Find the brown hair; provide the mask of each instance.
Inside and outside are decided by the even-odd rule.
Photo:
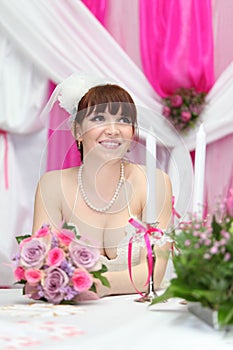
[[[128,92],[120,86],[113,84],[107,84],[105,85],[99,85],[91,88],[80,100],[78,105],[78,109],[75,120],[75,123],[81,124],[85,117],[89,116],[92,112],[101,113],[105,112],[106,110],[113,115],[117,114],[120,109],[123,116],[128,116],[131,118],[132,122],[133,133],[135,134],[135,130],[137,129],[137,112],[135,104],[132,98]],[[81,159],[83,158],[82,145],[79,149],[81,155]]]

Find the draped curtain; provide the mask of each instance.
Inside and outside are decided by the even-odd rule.
[[[209,91],[214,82],[213,41],[211,0],[169,0],[171,1],[158,0],[152,1],[140,0],[140,41],[142,62],[145,73],[152,85],[159,95],[163,97],[173,93],[178,88],[183,87],[188,88],[193,87],[198,91]]]
[[[0,248],[0,264],[9,263],[12,255],[13,236],[31,231],[34,193],[39,176],[45,169],[47,143],[45,141],[48,125],[42,125],[39,115],[47,99],[48,93],[48,82],[58,83],[75,71],[84,71],[93,75],[100,75],[125,87],[132,95],[139,108],[139,129],[145,131],[153,126],[157,139],[169,150],[174,150],[172,157],[175,161],[172,167],[168,169],[174,182],[174,190],[178,201],[176,210],[183,212],[189,205],[191,171],[182,164],[188,164],[187,153],[195,148],[195,129],[182,138],[169,126],[161,115],[161,105],[159,96],[141,71],[139,57],[131,59],[122,48],[125,44],[119,30],[114,29],[115,36],[123,40],[120,46],[81,1],[73,0],[61,0],[57,1],[47,0],[1,0],[0,23],[1,41],[1,80],[0,87],[1,91],[0,138],[0,184],[1,188],[0,207],[0,230],[4,243]],[[232,115],[233,107],[233,65],[229,64],[220,76],[208,94],[208,104],[203,117],[207,137],[208,147],[212,146],[213,142],[229,135],[228,147],[233,139],[229,136],[233,131]],[[50,124],[51,130],[49,142],[56,135],[59,124],[67,116],[56,113],[56,120],[52,119]],[[58,153],[65,154],[67,150],[67,144],[59,136],[53,149],[57,157]],[[5,134],[7,132],[9,188],[6,190],[5,183]],[[10,283],[9,267],[7,273],[0,276],[0,284]],[[132,19],[126,20],[123,10],[121,18],[124,22],[124,28],[133,23]],[[126,45],[131,55],[135,53]],[[136,42],[137,32],[132,40]],[[180,173],[176,172],[177,163]],[[226,187],[231,184],[228,180]],[[4,65],[8,61],[8,68]],[[111,7],[115,2],[111,1]],[[13,51],[10,55],[10,47]],[[129,0],[132,6],[133,1]]]

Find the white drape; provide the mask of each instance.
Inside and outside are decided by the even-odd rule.
[[[192,174],[186,164],[190,165],[190,161],[187,156],[186,148],[190,150],[195,147],[195,130],[181,139],[174,130],[161,115],[161,105],[158,97],[137,65],[130,58],[80,1],[74,0],[61,0],[57,1],[49,0],[0,0],[0,27],[3,42],[9,41],[15,52],[11,55],[15,59],[1,83],[1,111],[0,128],[10,132],[9,163],[9,171],[13,179],[10,184],[11,188],[10,193],[4,189],[2,164],[1,169],[1,208],[5,205],[4,224],[0,223],[1,235],[11,242],[13,235],[30,229],[29,225],[20,213],[21,204],[17,203],[23,201],[26,210],[31,213],[34,188],[27,188],[27,178],[22,174],[28,173],[37,180],[39,161],[36,161],[36,172],[32,172],[33,165],[26,162],[26,156],[20,164],[20,152],[22,148],[28,152],[27,158],[35,145],[32,132],[36,133],[35,139],[38,143],[37,150],[39,155],[44,145],[44,131],[38,118],[39,109],[43,107],[48,78],[57,83],[75,71],[82,71],[107,77],[125,87],[133,96],[137,104],[141,107],[142,111],[139,115],[139,124],[143,130],[147,130],[149,126],[153,127],[159,140],[168,147],[175,149],[171,159],[170,171],[175,181],[176,186],[174,190],[178,200],[178,210],[189,204],[187,198],[184,194],[190,187],[190,178]],[[211,142],[233,132],[232,114],[233,108],[233,66],[229,66],[225,72],[220,77],[208,97],[208,105],[203,116],[205,129],[207,133],[207,142]],[[23,134],[28,133],[28,145],[26,136],[20,139],[19,146],[13,148],[12,131]],[[8,53],[6,47],[1,50],[1,72],[2,77],[7,71],[4,66]],[[9,259],[9,243],[6,249],[1,247],[1,252],[7,252]],[[11,207],[18,211],[11,216],[10,212]],[[180,152],[184,155],[183,165],[177,163],[182,163]],[[22,191],[28,192],[29,197],[22,195]],[[1,143],[0,153],[3,158],[3,148]],[[40,129],[43,136],[39,139]],[[37,160],[32,155],[30,159]]]
[[[47,99],[47,79],[28,58],[18,51],[7,38],[4,32],[0,28],[0,104],[1,108],[0,117],[0,129],[7,131],[6,140],[0,133],[0,232],[1,236],[0,255],[0,285],[7,285],[12,279],[12,274],[11,269],[8,265],[16,245],[14,235],[30,231],[32,223],[33,196],[39,176],[39,172],[44,170],[45,164],[41,162],[42,145],[46,142],[47,132],[40,121],[39,117],[40,111]],[[8,190],[5,182],[8,172]]]

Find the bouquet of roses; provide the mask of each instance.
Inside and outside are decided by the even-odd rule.
[[[205,101],[206,93],[202,92],[198,92],[193,88],[188,89],[184,88],[179,88],[181,89],[176,90],[173,95],[167,97],[162,99],[163,109],[162,114],[171,121],[178,131],[182,131],[186,130],[191,127],[194,127],[197,120],[199,116],[202,112],[205,106]]]
[[[29,295],[33,299],[38,299],[50,302],[55,304],[64,303],[75,303],[83,299],[97,299],[94,277],[100,280],[102,284],[109,287],[109,281],[101,274],[107,271],[106,266],[99,263],[99,258],[100,254],[99,250],[80,237],[75,226],[66,223],[58,230],[53,230],[48,226],[42,226],[33,236],[29,235],[20,236],[16,237],[19,247],[19,251],[13,259],[14,263],[14,273],[16,281],[24,284],[24,294]]]

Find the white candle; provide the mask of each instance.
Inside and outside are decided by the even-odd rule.
[[[156,221],[156,142],[155,138],[153,134],[153,130],[149,130],[146,137],[146,165],[147,187],[147,195],[146,216],[146,222],[150,224],[155,223]]]
[[[205,169],[206,147],[206,135],[204,129],[203,124],[201,124],[196,136],[196,146],[195,155],[194,176],[194,180],[193,203],[193,213],[196,213],[198,218],[202,219],[203,217],[204,195],[204,191]]]

